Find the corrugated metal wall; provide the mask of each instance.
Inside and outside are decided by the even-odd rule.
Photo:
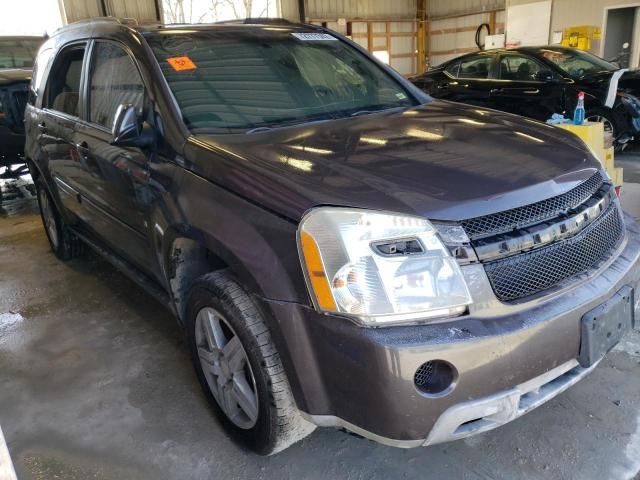
[[[99,0],[62,0],[63,10],[64,8],[65,19],[67,23],[71,23],[75,21],[102,16],[104,15]]]
[[[67,24],[79,20],[107,15],[119,17],[134,18],[140,21],[153,21],[157,20],[155,0],[104,0],[105,12],[102,8],[103,2],[100,0],[61,0],[66,18]]]
[[[428,4],[428,16],[431,20],[428,39],[428,65],[436,66],[452,58],[478,49],[475,43],[475,33],[478,26],[484,23],[490,24],[492,19],[492,11],[495,25],[494,33],[503,33],[505,18],[505,0],[430,0]]]
[[[105,0],[109,16],[110,15],[119,17],[134,18],[140,21],[153,21],[157,20],[157,15],[156,6],[154,0],[138,0],[134,1],[128,0]]]
[[[291,21],[297,22],[300,21],[299,8],[298,4],[298,0],[279,0],[279,10],[281,17]]]
[[[477,27],[484,23],[490,23],[490,13],[484,13],[482,14],[468,15],[457,17],[431,21],[430,34],[428,40],[429,47],[427,52],[430,52],[428,62],[430,66],[436,66],[452,58],[454,58],[463,54],[478,50],[475,40],[475,35]],[[495,13],[495,33],[504,33],[505,12],[502,10]]]
[[[432,0],[428,2],[428,13],[433,17],[439,17],[460,14],[473,13],[501,9],[505,9],[505,0]]]
[[[365,19],[382,19],[415,18],[417,5],[416,0],[306,0],[306,17],[312,19],[330,19],[345,18],[354,19],[358,18]]]

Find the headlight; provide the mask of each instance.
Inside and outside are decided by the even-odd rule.
[[[465,312],[472,300],[458,264],[440,240],[434,227],[423,218],[346,208],[325,207],[314,210],[305,217],[299,227],[298,240],[306,276],[315,307],[320,311],[341,314],[367,325],[383,325],[395,322],[403,322],[458,315]]]

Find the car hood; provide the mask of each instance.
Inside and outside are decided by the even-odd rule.
[[[521,206],[564,193],[589,177],[599,168],[599,163],[576,137],[557,128],[510,114],[441,101],[434,101],[429,104],[403,111],[395,111],[248,134],[230,135],[197,135],[190,137],[185,146],[186,168],[266,208],[297,221],[311,208],[320,205],[340,205],[415,214],[431,219],[456,221]]]
[[[586,76],[580,79],[575,81],[578,88],[583,87],[601,88],[605,90],[609,88],[609,83],[614,72],[608,72],[606,71]],[[618,88],[628,93],[636,95],[640,95],[640,70],[631,70],[623,73],[618,82]]]
[[[30,82],[32,74],[32,69],[0,69],[0,86],[6,85],[18,82]]]

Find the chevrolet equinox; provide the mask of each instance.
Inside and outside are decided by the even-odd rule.
[[[75,23],[54,33],[38,52],[26,113],[26,157],[36,185],[43,222],[53,253],[65,261],[86,245],[100,253],[172,310],[184,332],[203,391],[232,437],[262,455],[275,453],[308,435],[316,426],[342,428],[387,445],[408,448],[454,440],[494,428],[537,407],[583,378],[634,324],[640,303],[634,296],[640,276],[638,228],[622,212],[616,192],[597,158],[579,139],[560,129],[505,113],[432,99],[350,40],[323,28],[270,20],[190,26],[137,25],[108,18]]]

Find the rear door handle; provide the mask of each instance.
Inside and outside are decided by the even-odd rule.
[[[494,88],[490,90],[491,95],[492,94],[501,93],[503,92],[503,89],[501,88]]]

